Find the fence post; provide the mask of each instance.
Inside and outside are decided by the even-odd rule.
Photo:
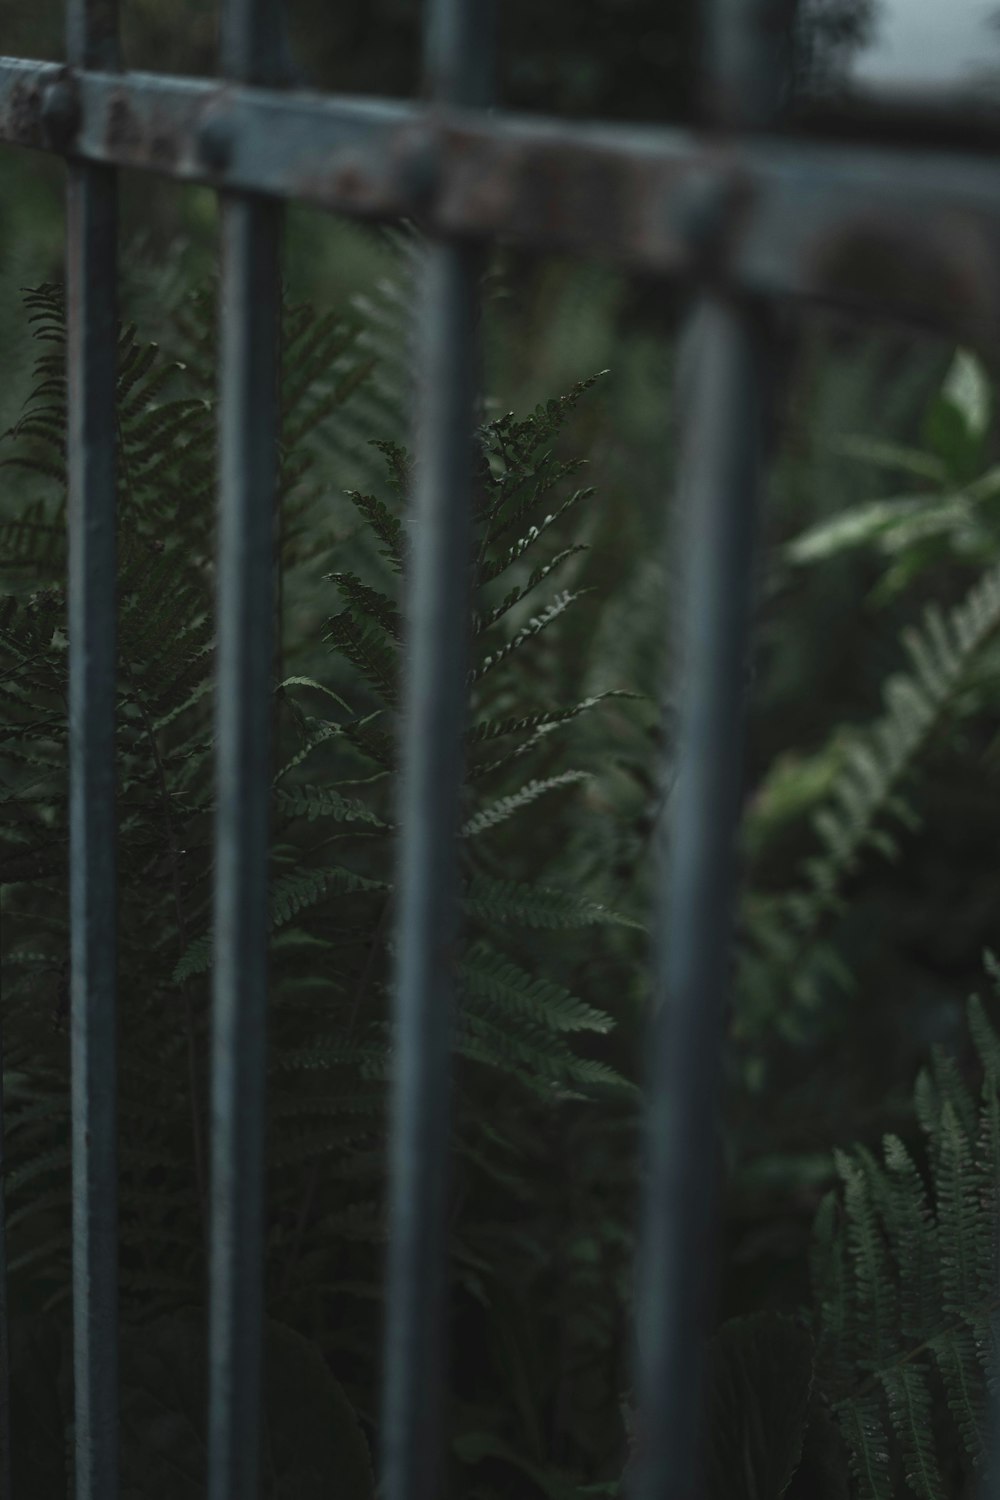
[[[677,636],[672,687],[679,712],[677,765],[655,923],[656,949],[648,1079],[647,1157],[638,1272],[638,1381],[640,1437],[634,1487],[635,1500],[693,1500],[700,1492],[701,1366],[713,1298],[718,1180],[722,1160],[718,1140],[723,1012],[731,973],[730,945],[735,884],[735,827],[738,810],[755,520],[770,369],[767,315],[727,287],[712,233],[725,234],[725,204],[721,198],[705,241],[705,288],[691,326],[692,364],[683,367],[677,405],[685,417],[678,501]],[[782,0],[716,0],[711,10],[704,86],[709,124],[722,131],[758,128],[776,118],[783,93],[787,10]]]
[[[218,617],[214,971],[211,1102],[209,1390],[209,1500],[255,1500],[260,1491],[260,1439],[262,1430],[266,1028],[268,988],[268,857],[275,592],[275,537],[279,423],[280,207],[274,200],[234,193],[221,198],[221,283],[220,287]],[[258,84],[278,81],[278,0],[227,0],[222,19],[222,72],[231,79]],[[215,147],[225,140],[225,120],[213,121]]]
[[[458,856],[469,642],[475,400],[478,378],[475,335],[480,261],[478,248],[434,242],[426,253],[418,327],[420,371],[412,550],[409,561],[407,638],[408,666],[404,681],[394,1045],[395,1063],[391,1131],[390,1218],[382,1444],[382,1479],[386,1500],[438,1500],[445,1434],[444,1403],[448,1254],[447,1203],[451,1141],[450,1074],[457,938]],[[445,106],[485,103],[493,38],[485,7],[463,0],[430,0],[426,27],[425,64],[431,101]]]
[[[74,1379],[77,1500],[115,1500],[118,1492],[118,1282],[115,720],[116,684],[116,511],[117,211],[116,172],[110,167],[69,159],[67,192],[68,610],[69,679],[71,1009]],[[117,0],[68,0],[67,55],[73,67],[115,69],[118,61]]]

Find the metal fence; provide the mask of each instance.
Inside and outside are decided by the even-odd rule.
[[[409,600],[409,668],[405,685],[395,1020],[399,1026],[393,1120],[382,1481],[387,1500],[429,1500],[441,1493],[451,955],[456,930],[456,840],[465,702],[466,566],[476,370],[472,336],[482,244],[501,237],[686,278],[698,302],[699,345],[687,392],[683,574],[687,582],[678,776],[670,855],[662,876],[658,1005],[650,1051],[648,1157],[639,1313],[647,1334],[638,1391],[645,1417],[638,1500],[690,1500],[696,1493],[697,1381],[694,1379],[709,1292],[714,1206],[704,1185],[711,1180],[739,757],[740,703],[763,413],[769,385],[770,309],[779,299],[805,298],[923,322],[993,345],[1000,330],[1000,179],[990,158],[969,150],[914,151],[850,141],[769,135],[787,91],[784,6],[774,0],[713,0],[705,65],[706,126],[696,131],[567,124],[488,111],[491,40],[485,7],[470,0],[427,0],[425,101],[417,105],[283,91],[278,73],[280,0],[224,0],[220,81],[119,72],[116,0],[68,0],[68,67],[0,58],[0,140],[67,158],[70,722],[76,1500],[113,1500],[117,1493],[114,680],[115,681],[116,176],[120,167],[208,184],[220,193],[222,235],[209,1491],[212,1500],[250,1500],[259,1490],[272,518],[276,467],[276,357],[281,199],[296,199],[357,217],[417,219],[431,238],[422,301],[422,409],[417,423],[417,525]],[[913,118],[941,142],[962,132],[947,116]]]

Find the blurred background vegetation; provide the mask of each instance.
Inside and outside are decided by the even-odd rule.
[[[1000,560],[994,371],[942,339],[796,308],[783,323],[781,410],[763,520],[750,677],[738,957],[727,1045],[725,1230],[719,1317],[811,1306],[809,1251],[816,1208],[837,1177],[834,1148],[915,1133],[912,1083],[934,1046],[965,1049],[964,1002],[981,985],[983,952],[997,943],[998,673],[991,629],[949,678],[953,611]],[[669,806],[670,686],[665,642],[671,579],[663,548],[674,461],[673,388],[684,305],[673,287],[507,247],[496,251],[484,287],[485,417],[527,413],[603,371],[552,439],[559,459],[585,458],[594,498],[562,525],[560,544],[590,548],[573,561],[572,589],[590,592],[509,684],[510,704],[574,703],[613,689],[635,693],[575,722],[536,773],[580,769],[589,779],[559,793],[546,817],[511,818],[491,851],[492,871],[506,880],[545,879],[648,922],[653,850]],[[630,1274],[638,1155],[636,1106],[630,1091],[598,1090],[549,1110],[492,1078],[482,1097],[508,1165],[472,1163],[459,1209],[467,1233],[456,1327],[459,1403],[454,1452],[463,1496],[614,1494],[628,1452]],[[631,0],[539,5],[513,0],[500,7],[500,101],[508,107],[580,117],[679,122],[694,114],[695,7]],[[169,357],[188,359],[181,314],[191,294],[213,287],[216,221],[211,193],[124,177],[122,315]],[[376,361],[404,360],[408,262],[399,237],[291,208],[285,270],[289,300],[361,326]],[[0,427],[15,425],[29,392],[35,350],[21,289],[63,279],[61,167],[56,161],[0,152]],[[288,75],[297,86],[410,96],[419,90],[416,0],[291,1]],[[630,1082],[639,1078],[646,1014],[646,934],[624,925],[585,936],[547,932],[520,939],[519,960],[614,1019],[592,1056]],[[208,75],[215,71],[215,8],[203,0],[132,0],[122,8],[127,66]],[[359,415],[354,446],[315,435],[317,549],[371,558],[345,520],[344,489],[376,483],[360,444],[376,427]],[[803,87],[832,87],[875,16],[868,4],[813,5],[800,50]],[[308,566],[286,579],[285,638],[289,663],[347,694],[352,682],[315,633],[328,604]],[[61,56],[61,5],[0,0],[4,50],[41,59]],[[374,1321],[360,1319],[351,1338],[322,1344],[372,1438]],[[885,685],[902,674],[935,699],[933,721],[905,742],[908,711]],[[280,1289],[275,1313],[319,1341],[336,1319]],[[28,480],[0,469],[0,520],[21,513]],[[848,1494],[832,1471],[797,1494]],[[38,583],[12,571],[3,586],[19,598]],[[53,980],[35,979],[48,1018]],[[4,944],[21,941],[8,920]]]

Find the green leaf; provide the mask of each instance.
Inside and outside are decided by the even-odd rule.
[[[919,498],[906,497],[871,501],[842,511],[808,529],[786,546],[785,555],[793,564],[802,565],[823,561],[843,551],[870,544],[900,522],[920,513],[927,502]]]
[[[31,1496],[33,1500],[67,1500],[71,1467],[71,1432],[73,1395],[72,1349],[69,1329],[59,1318],[34,1315],[15,1320],[11,1330],[11,1401],[10,1412],[12,1484],[15,1495]]]
[[[126,1332],[122,1348],[123,1496],[144,1500],[197,1500],[203,1495],[207,1445],[204,1317],[193,1309]],[[336,1496],[349,1500],[373,1500],[374,1485],[368,1448],[351,1406],[316,1346],[291,1329],[270,1321],[265,1327],[265,1420],[261,1433],[265,1500],[297,1496]]]
[[[967,351],[958,349],[936,400],[932,403],[926,419],[925,430],[927,444],[945,465],[949,477],[963,483],[973,479],[984,467],[986,438],[990,422],[991,396],[988,379],[978,359]]]
[[[813,1349],[808,1332],[790,1318],[762,1312],[726,1323],[710,1343],[706,1374],[705,1407],[708,1500],[776,1500],[786,1492],[802,1455],[813,1380]]]
[[[834,451],[843,455],[877,467],[888,469],[928,480],[933,484],[943,483],[947,477],[945,468],[937,457],[918,448],[907,447],[858,435],[852,435],[836,441],[833,445]]]
[[[121,1485],[123,1500],[200,1500],[204,1493],[207,1446],[206,1331],[204,1314],[189,1307],[142,1326],[125,1326],[120,1341],[122,1442]],[[261,1432],[264,1500],[374,1500],[374,1481],[368,1447],[354,1411],[318,1348],[289,1327],[270,1321],[265,1326],[265,1420]],[[12,1387],[13,1476],[16,1493],[37,1500],[67,1500],[72,1448],[72,1334],[67,1322],[54,1315],[36,1315],[16,1323],[12,1333]]]
[[[961,416],[970,435],[981,438],[986,434],[989,425],[992,405],[992,387],[985,369],[978,356],[966,349],[958,349],[942,386],[942,395]]]

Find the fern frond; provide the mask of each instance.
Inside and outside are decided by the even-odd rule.
[[[982,1463],[986,1425],[986,1369],[990,1363],[997,1304],[998,1198],[1000,1191],[1000,1079],[987,1067],[982,1101],[979,1109],[958,1070],[937,1057],[933,1072],[925,1071],[915,1088],[917,1114],[929,1142],[927,1179],[900,1138],[886,1136],[881,1164],[865,1149],[837,1153],[844,1218],[841,1224],[831,1203],[816,1228],[824,1237],[813,1260],[823,1328],[820,1347],[835,1409],[863,1494],[895,1496],[897,1475],[912,1494],[933,1500],[949,1495],[942,1444],[953,1433],[966,1465]],[[990,1058],[998,1042],[981,1007],[973,1007],[980,1051]],[[951,1426],[936,1419],[946,1408]],[[947,1408],[936,1398],[939,1380]],[[849,1275],[843,1276],[845,1250],[849,1260]]]
[[[464,907],[470,915],[489,924],[502,927],[509,923],[531,928],[550,929],[583,927],[598,924],[622,925],[642,931],[642,925],[600,903],[562,891],[544,887],[493,880],[483,876],[474,876],[464,897]]]
[[[931,1346],[944,1386],[949,1410],[966,1453],[977,1468],[985,1457],[983,1438],[986,1422],[986,1415],[982,1371],[977,1354],[975,1335],[971,1327],[955,1324],[932,1339]]]
[[[924,1370],[912,1364],[900,1364],[880,1372],[880,1379],[886,1395],[888,1412],[903,1458],[905,1479],[913,1492],[923,1500],[946,1500],[946,1491],[934,1451],[931,1421],[932,1401]]]
[[[533,570],[526,583],[516,586],[508,592],[500,603],[474,620],[474,632],[477,636],[492,628],[508,613],[562,565],[571,558],[589,550],[584,544],[575,544],[562,549],[548,561]]]
[[[465,824],[462,830],[463,837],[474,837],[488,829],[503,823],[550,792],[568,786],[591,782],[594,778],[590,772],[569,770],[547,778],[528,782],[516,792],[501,798],[474,814]]]
[[[874,1393],[851,1398],[839,1404],[835,1410],[848,1447],[851,1467],[859,1486],[859,1500],[895,1500],[890,1463],[889,1440],[883,1420],[879,1398]]]
[[[367,616],[398,644],[402,638],[402,618],[391,599],[386,595],[366,584],[353,573],[334,573],[326,576],[334,582],[347,601],[348,606]]]
[[[375,627],[361,624],[350,610],[345,610],[329,620],[324,638],[332,647],[346,657],[385,704],[395,705],[398,683],[398,665],[397,654],[383,632]]]
[[[402,524],[377,497],[352,490],[345,493],[372,529],[375,535],[382,544],[381,553],[397,572],[402,572],[404,557],[404,534]]]
[[[894,1257],[900,1290],[900,1329],[906,1337],[920,1336],[940,1308],[939,1251],[936,1225],[931,1213],[924,1182],[904,1143],[898,1137],[889,1135],[883,1142],[885,1165],[883,1204],[886,1234]]]
[[[507,958],[495,952],[486,944],[478,943],[471,948],[459,967],[460,984],[469,1004],[487,1007],[498,1014],[510,1013],[520,1015],[554,1032],[565,1033],[587,1030],[603,1034],[612,1031],[614,1023],[608,1015],[587,1004],[552,982],[529,974]]]
[[[554,598],[541,614],[531,619],[526,626],[516,632],[514,636],[500,648],[485,657],[469,674],[469,684],[478,682],[528,642],[539,635],[577,601],[586,594],[589,590],[579,590],[575,592],[565,591]]]
[[[278,806],[291,817],[301,817],[313,821],[322,818],[329,818],[338,822],[361,822],[383,830],[387,825],[378,817],[367,803],[357,798],[346,798],[333,788],[310,785],[298,785],[290,788],[279,787],[276,794]]]
[[[891,1347],[897,1318],[897,1287],[891,1269],[881,1223],[873,1198],[877,1197],[879,1184],[874,1175],[872,1162],[866,1153],[858,1152],[859,1161],[838,1150],[834,1155],[835,1163],[844,1185],[844,1199],[848,1230],[848,1243],[855,1268],[855,1282],[859,1321],[870,1330],[870,1343],[873,1361],[883,1359]]]
[[[768,938],[748,911],[746,970],[749,978],[758,962],[770,973],[772,993],[788,993],[780,975],[790,976],[792,991],[805,1004],[810,997],[810,965],[819,955],[824,924],[839,911],[842,886],[856,871],[864,853],[874,848],[890,859],[897,854],[897,841],[887,825],[913,826],[913,815],[901,792],[947,720],[966,711],[969,687],[1000,632],[1000,566],[985,573],[958,605],[946,613],[933,606],[925,612],[921,627],[905,631],[902,640],[912,671],[894,675],[885,686],[885,710],[872,726],[852,732],[842,749],[843,765],[828,799],[813,818],[822,851],[805,863],[803,884],[770,906],[771,938],[782,923],[789,933],[778,966],[769,963],[760,946]]]
[[[525,534],[520,537],[500,556],[484,562],[481,569],[480,581],[485,584],[495,580],[517,563],[574,507],[592,495],[593,491],[588,488],[576,491],[554,511],[549,513],[536,525],[531,526]]]
[[[518,737],[518,742],[512,749],[491,760],[473,761],[468,772],[468,780],[473,784],[485,777],[508,767],[537,748],[550,733],[596,708],[600,703],[616,698],[634,699],[636,695],[623,690],[613,689],[589,697],[565,708],[539,711],[525,715],[483,719],[472,726],[465,739],[470,749],[502,739]]]

